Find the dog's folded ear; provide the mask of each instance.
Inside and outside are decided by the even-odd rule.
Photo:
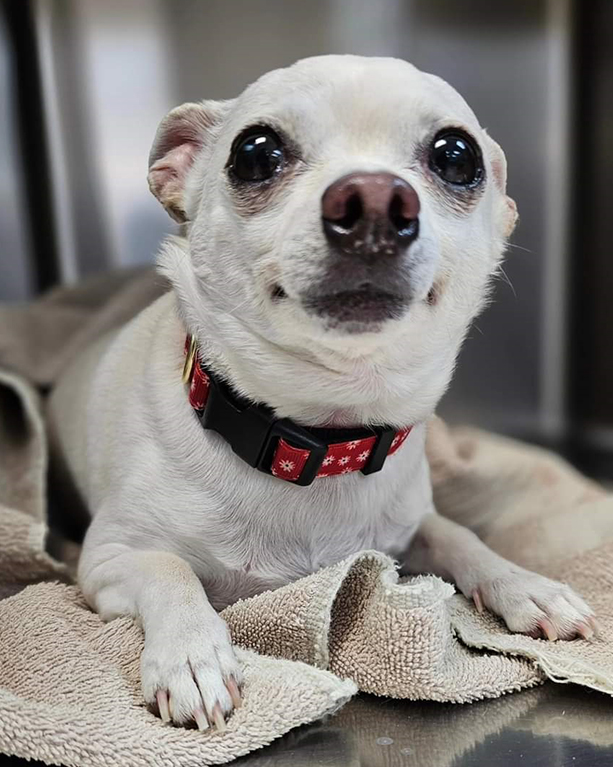
[[[183,224],[188,218],[185,206],[185,188],[187,176],[199,152],[204,148],[223,116],[228,102],[206,101],[199,103],[187,103],[172,110],[162,121],[157,131],[149,157],[148,183],[152,192],[161,203],[172,218]]]
[[[515,227],[518,217],[517,208],[514,200],[508,196],[506,191],[507,181],[507,164],[505,154],[499,145],[498,145],[485,130],[484,133],[490,154],[493,175],[495,183],[504,196],[504,234],[505,238],[509,238]]]

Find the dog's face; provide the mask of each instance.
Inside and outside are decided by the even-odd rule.
[[[275,344],[295,349],[324,350],[353,355],[375,354],[383,348],[406,348],[418,364],[436,364],[437,354],[449,371],[469,323],[482,306],[488,283],[516,219],[515,206],[505,193],[505,159],[500,149],[479,125],[470,108],[447,83],[400,60],[325,55],[265,75],[233,101],[183,105],[169,114],[159,129],[151,155],[150,186],[174,218],[188,222],[193,283],[211,305]]]

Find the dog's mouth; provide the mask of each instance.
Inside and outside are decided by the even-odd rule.
[[[357,331],[380,324],[385,321],[400,318],[405,312],[407,305],[407,299],[402,295],[379,289],[371,285],[365,285],[356,289],[336,291],[328,293],[307,295],[302,302],[306,312],[326,320],[328,325],[333,327],[341,325],[352,326]]]
[[[271,297],[273,301],[279,301],[287,298],[287,294],[283,288],[280,284],[274,284],[271,290]]]
[[[303,294],[298,299],[298,303],[306,313],[322,321],[326,329],[338,329],[350,334],[379,331],[386,321],[400,319],[406,312],[411,299],[407,292],[396,291],[387,286],[383,287],[364,281],[354,287],[342,286],[320,285]],[[283,287],[277,283],[270,287],[270,296],[273,303],[281,303],[290,298]]]

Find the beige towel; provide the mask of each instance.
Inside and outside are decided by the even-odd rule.
[[[105,625],[87,608],[76,587],[48,583],[28,587],[19,594],[0,603],[0,751],[53,764],[80,765],[185,767],[224,763],[267,744],[294,727],[318,719],[342,706],[355,692],[355,684],[301,663],[267,658],[245,650],[237,650],[245,677],[244,706],[231,717],[226,733],[206,733],[167,726],[145,708],[140,691],[139,658],[142,647],[142,633],[130,619],[119,619]]]
[[[137,666],[142,640],[140,629],[124,618],[105,625],[85,605],[76,587],[44,581],[69,581],[69,569],[44,552],[46,446],[38,396],[28,382],[49,385],[62,364],[96,336],[142,308],[164,287],[150,272],[110,281],[96,280],[76,289],[59,291],[31,307],[0,307],[0,365],[15,372],[0,371],[0,597],[10,595],[0,602],[0,752],[69,765],[218,764],[260,747],[300,724],[337,710],[357,689],[391,697],[461,702],[493,697],[541,682],[547,676],[560,681],[573,681],[613,694],[613,564],[613,499],[557,458],[538,450],[469,430],[451,431],[434,419],[427,442],[438,510],[474,529],[493,547],[522,564],[565,578],[592,603],[599,613],[604,632],[598,642],[546,642],[509,634],[494,617],[480,615],[447,584],[432,576],[399,581],[390,558],[376,552],[364,552],[281,589],[245,600],[223,611],[237,644],[246,675],[245,706],[230,719],[227,733],[204,733],[166,727],[142,705]],[[428,764],[447,764],[434,757]]]
[[[303,661],[354,680],[362,691],[388,697],[460,702],[492,697],[539,683],[544,677],[534,666],[522,660],[489,653],[476,653],[457,641],[449,614],[450,599],[454,593],[454,588],[436,577],[421,576],[399,583],[396,569],[390,558],[378,552],[363,552],[332,567],[325,568],[292,584],[234,604],[221,613],[229,624],[235,643],[265,654]]]

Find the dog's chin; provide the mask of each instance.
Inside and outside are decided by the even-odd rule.
[[[327,293],[310,293],[303,297],[301,302],[305,312],[321,322],[325,330],[348,335],[371,333],[380,333],[390,321],[401,319],[407,312],[409,304],[408,298],[398,294],[369,287],[365,288]]]

